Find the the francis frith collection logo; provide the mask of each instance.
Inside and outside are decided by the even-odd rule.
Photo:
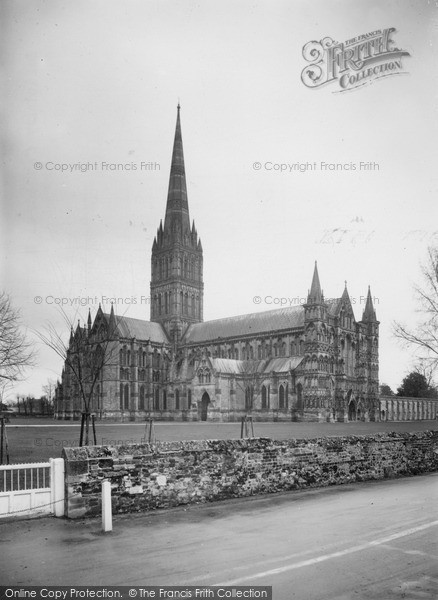
[[[342,43],[337,42],[328,36],[319,41],[309,41],[303,48],[303,57],[309,64],[303,70],[301,74],[302,81],[308,88],[316,88],[332,83],[337,82],[340,88],[334,91],[341,92],[350,91],[380,78],[395,75],[405,74],[402,63],[402,57],[410,56],[409,52],[396,48],[392,36],[396,30],[392,27],[357,36]]]

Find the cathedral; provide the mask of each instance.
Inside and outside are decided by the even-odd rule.
[[[93,322],[89,313],[87,324],[72,330],[61,379],[56,391],[55,412],[58,419],[78,419],[84,410],[93,411],[99,418],[126,421],[143,421],[147,418],[173,421],[239,421],[247,415],[258,421],[371,421],[379,419],[378,346],[379,327],[369,288],[361,321],[356,321],[346,286],[339,298],[327,300],[323,296],[316,262],[306,303],[291,307],[207,321],[203,321],[203,250],[194,222],[190,224],[179,106],[178,106],[165,218],[159,225],[151,252],[150,321],[117,316],[112,306],[110,314],[104,313],[100,305]]]

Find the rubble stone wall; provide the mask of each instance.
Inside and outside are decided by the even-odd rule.
[[[70,519],[101,514],[101,484],[104,479],[111,481],[113,513],[143,512],[156,509],[285,491],[412,475],[438,470],[438,431],[415,433],[384,433],[367,436],[332,437],[307,440],[274,440],[263,438],[228,440],[181,441],[117,446],[97,446],[64,449],[66,497],[65,515]]]

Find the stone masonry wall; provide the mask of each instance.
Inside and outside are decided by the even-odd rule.
[[[424,420],[433,420],[437,418],[438,414],[438,399],[426,398],[418,398],[394,396],[380,396],[380,421],[401,421]]]
[[[100,446],[64,449],[66,472],[66,517],[75,518],[101,514],[101,484],[104,479],[111,481],[113,513],[139,512],[193,503],[198,503],[284,491],[409,475],[438,470],[438,431],[418,433],[389,433],[366,436],[337,437],[307,440],[286,440],[280,441],[263,438],[224,441],[220,440],[164,442],[118,446]]]

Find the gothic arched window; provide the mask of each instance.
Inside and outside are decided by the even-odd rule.
[[[129,410],[129,384],[125,384],[124,387],[124,408],[125,410]]]
[[[261,391],[261,400],[262,404],[261,406],[262,410],[266,410],[268,408],[268,404],[267,389],[265,385],[263,385]]]
[[[140,385],[139,396],[139,410],[144,410],[145,408],[145,387],[143,384],[141,387]]]
[[[119,354],[120,366],[125,366],[128,364],[127,361],[127,347],[125,346],[120,350]]]
[[[280,385],[279,388],[279,407],[280,409],[284,409],[285,407],[285,391],[283,385]]]
[[[247,386],[245,390],[245,408],[246,410],[250,410],[252,409],[253,401],[253,389],[251,386]]]
[[[210,383],[211,381],[211,374],[209,369],[201,369],[198,371],[198,375],[199,383],[201,384]]]

